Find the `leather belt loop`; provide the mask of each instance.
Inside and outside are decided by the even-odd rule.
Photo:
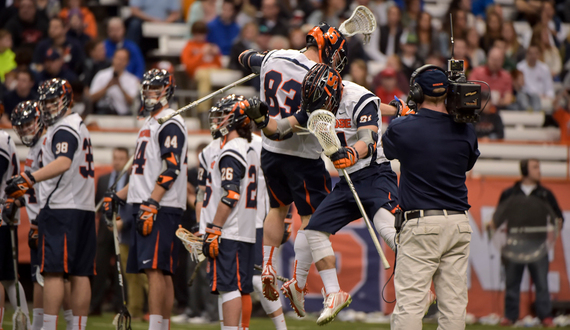
[[[444,216],[447,218],[448,216],[447,210],[445,209],[443,209]]]

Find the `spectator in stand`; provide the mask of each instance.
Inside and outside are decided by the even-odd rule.
[[[139,45],[142,40],[142,22],[153,22],[172,23],[178,21],[181,17],[180,9],[181,7],[180,0],[129,0],[129,6],[131,10],[131,17],[128,26],[127,38]]]
[[[106,56],[109,60],[113,58],[117,49],[124,48],[129,52],[130,58],[127,68],[127,70],[141,80],[145,70],[145,61],[139,46],[132,41],[125,38],[125,28],[122,19],[118,17],[114,17],[109,20],[107,29],[108,39],[105,40],[105,44]]]
[[[13,16],[6,24],[4,28],[10,32],[13,38],[15,48],[23,46],[34,48],[40,40],[47,36],[49,22],[45,15],[40,13],[37,9],[33,0],[20,0],[18,10],[17,16]]]
[[[531,44],[538,45],[540,52],[540,60],[545,63],[548,67],[551,74],[555,79],[559,76],[562,70],[562,62],[559,51],[551,42],[548,27],[542,24],[538,24],[533,28],[533,32],[531,40]]]
[[[549,38],[552,42],[551,45],[558,47],[563,43],[568,34],[568,29],[564,28],[560,19],[556,14],[554,3],[552,0],[548,0],[543,2],[541,13],[541,18],[540,22],[548,28],[549,34]]]
[[[191,29],[194,23],[199,21],[204,22],[209,22],[216,18],[217,15],[216,10],[216,0],[197,0],[192,3],[188,10],[186,21],[188,27],[188,31],[187,38],[189,39],[193,37],[191,33]]]
[[[233,45],[231,49],[230,54],[229,68],[233,70],[237,70],[241,71],[244,75],[246,75],[252,72],[248,69],[244,68],[243,66],[239,64],[238,58],[241,53],[246,50],[251,49],[257,49],[256,41],[258,33],[258,27],[253,21],[244,25],[241,31],[240,38]],[[305,36],[303,33],[303,40]]]
[[[289,35],[290,45],[291,43],[291,49],[294,49],[299,50],[305,47],[306,45],[306,33],[300,28],[294,28],[296,29],[292,29]]]
[[[139,92],[139,79],[135,76],[127,71],[126,68],[129,61],[129,53],[127,49],[121,48],[116,51],[112,61],[112,66],[106,69],[101,70],[95,75],[91,84],[90,91],[91,100],[95,103],[95,113],[104,114],[131,115],[131,107]]]
[[[464,39],[454,39],[454,58],[458,60],[464,60],[464,66],[466,74],[469,74],[473,68],[471,64],[471,59],[470,59],[466,40]]]
[[[67,37],[76,39],[79,42],[83,49],[86,45],[92,38],[92,37],[84,32],[84,25],[83,16],[80,11],[72,11],[68,16],[70,17],[67,21]]]
[[[504,126],[501,118],[499,114],[496,106],[491,104],[487,104],[487,105],[480,114],[480,119],[474,125],[477,136],[481,142],[488,139],[492,140],[504,138]],[[483,100],[488,96],[483,93]]]
[[[382,54],[386,56],[391,56],[391,55],[400,53],[400,40],[403,30],[401,19],[401,14],[400,10],[397,6],[393,6],[388,9],[388,21],[387,25],[380,27],[379,44],[379,49]]]
[[[3,29],[7,22],[13,17],[17,16],[18,14],[19,0],[16,0],[12,1],[11,5],[9,5],[9,1],[3,0],[5,1],[0,1],[0,28]]]
[[[446,69],[447,67],[447,63],[444,59],[444,58],[435,53],[429,54],[425,61],[424,64],[429,64],[433,65]]]
[[[517,64],[517,69],[524,74],[525,83],[524,87],[527,92],[539,95],[541,102],[541,110],[547,111],[547,112],[552,110],[552,102],[555,96],[554,92],[553,81],[550,71],[547,65],[539,60],[540,58],[540,46],[532,44],[528,48],[525,60]]]
[[[408,34],[405,40],[402,40],[401,48],[401,52],[400,56],[403,66],[402,70],[408,79],[409,79],[414,71],[418,68],[423,65],[423,61],[418,57],[418,37],[414,34]]]
[[[515,98],[515,102],[508,107],[508,109],[513,110],[528,110],[541,111],[541,103],[539,95],[528,92],[525,88],[525,80],[524,75],[521,71],[514,69],[511,74],[513,82],[513,94]]]
[[[289,39],[286,37],[279,35],[275,35],[277,36],[272,36],[269,42],[269,49],[289,49],[290,47]]]
[[[46,52],[43,58],[44,59],[43,66],[43,71],[40,72],[39,77],[39,82],[40,84],[46,80],[49,80],[55,78],[59,78],[67,80],[71,83],[79,79],[78,78],[77,75],[65,65],[65,61],[57,49],[53,48],[49,48]]]
[[[236,7],[232,0],[224,0],[222,6],[222,10],[220,15],[207,24],[208,30],[207,41],[218,46],[222,55],[230,55],[230,51],[235,40],[238,36],[240,32],[240,26],[235,22],[236,12]]]
[[[509,59],[505,54],[505,58],[504,62],[503,67],[506,71],[510,72],[515,69],[518,62],[513,61],[510,57]],[[493,48],[497,48],[501,49],[506,55],[507,46],[507,43],[501,38],[497,39],[495,39],[493,46]]]
[[[312,27],[317,25],[321,22],[326,21],[330,26],[334,26],[336,27],[340,26],[341,20],[345,15],[346,7],[347,3],[346,0],[322,0],[321,8],[312,12],[307,19],[307,23]]]
[[[109,67],[112,63],[105,57],[105,46],[103,40],[99,39],[95,39],[88,42],[86,49],[88,56],[84,63],[84,68],[82,80],[84,85],[89,88],[95,75],[101,70]]]
[[[12,41],[12,37],[8,31],[2,29],[0,32],[0,81],[3,83],[5,80],[5,74],[16,68],[15,55],[11,48],[13,44]]]
[[[519,15],[517,18],[517,21],[525,20],[528,21],[531,26],[535,24],[540,18],[540,14],[542,10],[542,6],[543,0],[515,0],[515,6]]]
[[[358,37],[348,37],[347,40],[347,47],[350,51],[350,55],[347,58],[347,64],[344,68],[342,72],[338,72],[342,75],[341,76],[349,71],[349,67],[354,61],[358,59],[366,61],[369,61],[370,59],[364,49],[362,40]]]
[[[474,68],[469,76],[469,80],[475,80],[487,82],[489,84],[491,96],[491,104],[499,108],[505,108],[513,102],[512,89],[513,91],[512,79],[509,73],[505,70],[503,68],[505,57],[504,51],[498,47],[496,48],[492,48],[489,52],[487,63],[484,65]]]
[[[83,32],[92,38],[96,38],[98,34],[97,27],[97,23],[95,17],[88,7],[82,6],[82,0],[67,0],[66,2],[67,6],[63,8],[59,14],[60,18],[67,22],[71,21],[72,16],[78,15],[82,18]]]
[[[418,37],[418,56],[424,61],[429,55],[435,51],[439,51],[441,48],[439,45],[439,39],[434,31],[432,24],[431,25],[432,18],[430,14],[426,12],[420,12],[418,22],[415,32]]]
[[[402,91],[398,89],[397,84],[397,71],[389,66],[380,73],[381,80],[380,85],[375,91],[375,92],[382,102],[387,103],[394,99],[396,97],[400,98],[401,100],[405,100],[406,95]],[[382,120],[387,123],[389,122],[389,117],[383,117]]]
[[[32,72],[28,69],[19,69],[16,71],[17,77],[16,81],[17,81],[15,89],[4,94],[3,101],[5,111],[2,117],[2,123],[9,123],[11,114],[14,108],[21,102],[29,100],[37,100],[38,95],[35,89],[33,88],[35,84],[34,79]]]
[[[467,40],[468,55],[471,60],[471,67],[475,67],[485,63],[486,59],[485,52],[480,47],[480,38],[476,28],[474,27],[469,29],[467,33],[467,37],[466,42]]]
[[[260,32],[262,31],[267,33],[271,35],[279,35],[288,36],[289,32],[289,25],[287,21],[282,17],[281,13],[281,9],[277,1],[278,0],[263,0],[261,7],[261,16],[258,21],[258,24],[260,28]]]
[[[393,68],[396,72],[397,88],[402,91],[407,95],[409,91],[409,80],[402,71],[402,66],[401,62],[400,57],[396,55],[392,55],[386,59],[386,64],[385,68]],[[380,71],[373,79],[372,86],[371,90],[375,90],[381,83],[382,77]]]
[[[503,22],[502,18],[496,12],[492,11],[488,13],[486,20],[486,28],[485,33],[481,39],[481,48],[487,53],[493,45],[495,39],[501,38],[502,32],[502,26]]]
[[[488,7],[494,4],[494,0],[471,0],[472,4],[471,11],[477,18],[480,18],[484,20],[486,18],[486,14]]]
[[[472,12],[472,7],[473,5],[472,0],[452,0],[449,7],[447,12],[444,17],[447,18],[449,17],[450,13],[455,13],[456,10],[462,10],[465,12],[467,19],[467,27],[471,28],[476,25],[476,20],[475,16]],[[442,29],[446,29],[449,30],[449,25],[445,25]],[[452,20],[455,22],[455,15]]]
[[[467,15],[465,11],[461,9],[457,9],[452,11],[453,19],[453,34],[454,38],[466,38],[468,30],[467,19]],[[449,15],[445,20],[441,30],[439,34],[439,52],[445,57],[450,57],[451,51],[450,46],[450,36],[449,32],[450,22]]]
[[[506,57],[512,61],[516,63],[520,62],[520,61],[524,60],[525,54],[525,50],[518,40],[518,38],[512,21],[508,21],[503,23],[502,30],[502,38],[506,43]]]
[[[360,59],[356,59],[351,63],[350,68],[350,79],[346,79],[348,80],[366,88],[366,89],[371,90],[369,81],[368,80],[368,69],[366,61]]]
[[[39,72],[42,70],[42,64],[47,53],[48,49],[52,48],[62,55],[64,60],[65,66],[76,74],[80,74],[83,68],[83,63],[85,55],[81,46],[78,41],[66,35],[67,30],[62,19],[58,17],[55,17],[50,20],[49,26],[48,37],[39,42],[36,47],[34,53],[33,62]]]
[[[402,15],[402,20],[404,29],[411,31],[415,31],[417,27],[420,16],[421,12],[422,14],[421,8],[421,4],[420,0],[406,0],[405,2],[406,4],[405,9]]]

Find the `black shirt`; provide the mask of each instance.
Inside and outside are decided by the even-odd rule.
[[[547,202],[553,210],[557,217],[563,219],[563,214],[560,208],[554,195],[550,190],[538,183],[536,186],[536,188],[531,191],[530,196],[534,196],[539,198]],[[518,181],[512,187],[507,189],[503,191],[500,197],[499,204],[507,200],[509,197],[519,195],[526,195],[521,188],[522,181]]]
[[[400,160],[399,205],[405,211],[417,210],[442,209],[464,211],[470,208],[467,197],[467,189],[465,184],[466,174],[474,165],[479,155],[477,139],[474,128],[471,124],[465,124],[455,123],[450,115],[423,108],[416,114],[398,118],[392,121],[382,138],[382,143],[386,157],[390,159],[396,159]]]
[[[24,97],[20,97],[15,90],[8,92],[4,95],[4,100],[5,114],[6,114],[9,119],[10,117],[12,112],[15,107],[21,102],[31,100],[38,100],[38,95],[37,93],[33,88],[28,95]]]

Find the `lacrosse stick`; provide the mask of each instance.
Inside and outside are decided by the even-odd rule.
[[[284,282],[284,283],[289,281],[289,279],[285,277],[278,275],[276,275],[276,277],[279,281]],[[263,270],[261,266],[259,265],[254,265],[254,269],[262,272]]]
[[[27,330],[27,317],[21,309],[21,302],[20,292],[17,268],[17,248],[15,244],[15,239],[16,237],[15,232],[16,228],[14,224],[10,224],[11,238],[12,252],[14,272],[14,277],[16,289],[17,306],[12,318],[13,322],[13,330]]]
[[[360,5],[355,9],[350,17],[342,23],[338,30],[346,37],[354,36],[356,34],[364,34],[364,44],[367,44],[369,42],[371,34],[375,31],[376,27],[376,20],[373,13],[365,6]]]
[[[317,110],[310,115],[307,126],[308,130],[317,137],[318,140],[324,151],[325,155],[329,156],[335,153],[339,149],[341,145],[335,130],[336,118],[330,111],[324,110]],[[379,255],[381,259],[385,269],[389,269],[390,266],[384,254],[374,230],[351,180],[345,169],[341,169],[342,172],[347,182],[352,193],[369,232]]]
[[[123,304],[121,312],[116,315],[113,321],[113,325],[115,325],[117,330],[131,330],[131,316],[127,308],[125,289],[124,285],[122,272],[120,251],[119,244],[119,240],[117,227],[116,212],[113,212],[112,225],[113,223],[113,235],[116,258],[117,271],[118,277],[118,282],[121,289],[122,298]]]
[[[117,185],[120,180],[130,169],[132,165],[134,158],[134,153],[129,160],[125,165],[117,177],[116,177],[114,182],[110,189],[114,191]],[[104,200],[102,198],[96,206],[95,212],[97,213],[101,208],[103,204]]]
[[[192,286],[194,280],[198,273],[201,266],[207,258],[204,255],[202,250],[203,240],[199,237],[193,234],[181,226],[180,225],[175,234],[181,240],[183,244],[190,254],[191,260],[198,262],[188,282],[188,287]]]

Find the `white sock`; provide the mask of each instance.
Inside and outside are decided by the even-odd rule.
[[[69,310],[64,310],[64,318],[66,322],[66,330],[75,330],[74,327],[74,318],[73,313],[71,309],[67,309]]]
[[[0,330],[3,329],[2,324],[3,324],[3,320],[5,311],[5,308],[3,307],[1,308],[0,309]]]
[[[56,330],[57,326],[57,322],[58,316],[56,315],[52,315],[44,314],[44,318],[43,323],[42,330]]]
[[[238,330],[238,326],[222,326],[222,330]]]
[[[163,317],[162,324],[162,330],[170,330],[170,319],[164,319]]]
[[[218,303],[219,319],[222,329],[223,327],[223,303],[221,295],[222,294],[218,295]]]
[[[271,318],[272,322],[273,322],[276,329],[277,330],[287,330],[287,328],[284,317],[284,314],[281,314],[273,318]]]
[[[154,315],[150,315],[149,320],[149,330],[162,330],[162,322],[163,318],[162,315],[156,315],[152,314]]]
[[[33,321],[31,330],[41,330],[41,328],[43,324],[43,317],[44,319],[43,312],[44,312],[43,308],[34,308],[33,311]],[[2,328],[0,324],[0,329]]]
[[[264,257],[263,262],[263,266],[264,266],[269,263],[273,264],[273,256],[276,249],[277,248],[272,246],[266,245],[264,245],[263,248]]]
[[[326,293],[327,295],[332,293],[336,293],[340,291],[340,287],[338,281],[336,270],[337,269],[334,268],[330,269],[319,271],[322,280],[325,287]]]
[[[73,316],[73,322],[72,320],[73,326],[73,330],[85,330],[86,328],[87,321],[88,317],[86,316]]]
[[[380,208],[374,216],[373,221],[375,227],[377,231],[389,247],[394,251],[396,247],[395,242],[396,230],[394,226],[395,217],[391,212],[384,208]]]
[[[306,238],[304,230],[299,230],[295,239],[294,247],[295,255],[295,277],[297,280],[299,288],[303,289],[305,286],[310,268],[313,261],[311,249]]]

